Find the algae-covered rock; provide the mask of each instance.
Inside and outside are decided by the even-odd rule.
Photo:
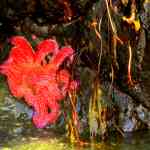
[[[15,99],[10,93],[6,83],[1,77],[0,84],[0,132],[2,136],[0,136],[0,145],[1,143],[1,142],[6,140],[7,141],[8,139],[21,134],[26,130],[28,130],[29,126],[32,128],[31,118],[32,116],[32,110],[28,107],[20,100]]]

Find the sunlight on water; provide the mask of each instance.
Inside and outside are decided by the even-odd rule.
[[[125,138],[121,138],[113,137],[109,142],[103,143],[104,142],[98,143],[94,143],[89,145],[85,147],[80,146],[76,145],[70,144],[67,142],[62,138],[60,139],[61,138],[44,137],[38,138],[40,137],[31,137],[25,138],[25,137],[18,139],[18,138],[8,142],[6,147],[4,143],[4,145],[0,147],[0,150],[56,150],[54,149],[59,150],[149,150],[150,136],[150,132],[144,131],[145,132],[140,132],[132,134],[128,134]]]

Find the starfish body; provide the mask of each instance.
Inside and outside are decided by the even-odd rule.
[[[49,124],[54,123],[58,118],[60,114],[60,110],[59,101],[63,100],[67,93],[78,88],[78,83],[76,80],[72,80],[69,71],[66,69],[62,69],[61,66],[65,60],[69,58],[71,64],[72,63],[74,50],[70,47],[65,47],[59,50],[57,43],[54,40],[48,39],[41,42],[37,45],[36,51],[34,51],[28,41],[24,37],[20,36],[15,36],[10,40],[13,46],[11,49],[8,59],[4,63],[0,65],[0,73],[6,75],[9,87],[11,92],[14,96],[19,98],[23,98],[28,105],[32,107],[34,111],[33,116],[33,122],[38,128],[42,128]],[[51,55],[50,60],[45,64],[45,56]]]

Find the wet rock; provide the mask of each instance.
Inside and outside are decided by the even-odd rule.
[[[150,111],[142,105],[136,104],[134,99],[129,96],[125,93],[124,93],[119,90],[115,88],[114,87],[114,92],[116,103],[120,109],[120,120],[119,122],[120,126],[124,132],[131,132],[139,130],[148,128],[150,121]]]
[[[15,136],[21,135],[24,131],[24,130],[28,130],[28,127],[32,128],[31,120],[32,116],[32,110],[23,103],[22,102],[17,100],[12,96],[10,94],[5,82],[0,81],[1,86],[0,87],[0,130],[1,131],[5,132],[2,134],[0,133],[0,142],[1,140],[3,141],[8,140],[7,138],[13,139],[12,138]]]
[[[3,143],[1,142],[5,142],[11,139],[9,138],[12,138],[12,136],[6,132],[2,130],[0,130],[0,147]]]
[[[49,26],[47,25],[39,25],[29,17],[27,17],[23,20],[22,27],[23,32],[33,33],[39,36],[43,35],[47,35],[49,31]]]
[[[134,120],[130,119],[127,117],[126,117],[124,121],[124,123],[122,127],[123,131],[126,132],[132,132],[133,131],[135,127],[135,123]]]
[[[149,1],[145,1],[143,5],[144,9],[141,14],[140,17],[140,18],[142,22],[143,28],[147,31],[148,35],[148,38],[150,38],[150,2]]]

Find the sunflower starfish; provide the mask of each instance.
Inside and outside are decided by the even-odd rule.
[[[30,44],[24,37],[20,36],[15,36],[10,39],[10,41],[13,46],[11,49],[8,59],[4,63],[0,65],[0,73],[6,75],[9,87],[12,95],[18,98],[23,98],[28,105],[32,107],[34,111],[32,119],[33,119],[33,122],[37,128],[42,128],[49,124],[54,123],[58,118],[60,114],[60,108],[59,101],[65,98],[66,94],[71,91],[77,89],[78,85],[77,81],[71,79],[71,75],[67,69],[62,69],[61,66],[68,57],[70,63],[72,63],[74,50],[70,47],[64,47],[59,50],[58,44],[55,40],[47,39],[40,42],[37,46],[36,51],[33,50]],[[50,57],[51,54],[51,58],[47,59],[46,63],[46,57]]]

